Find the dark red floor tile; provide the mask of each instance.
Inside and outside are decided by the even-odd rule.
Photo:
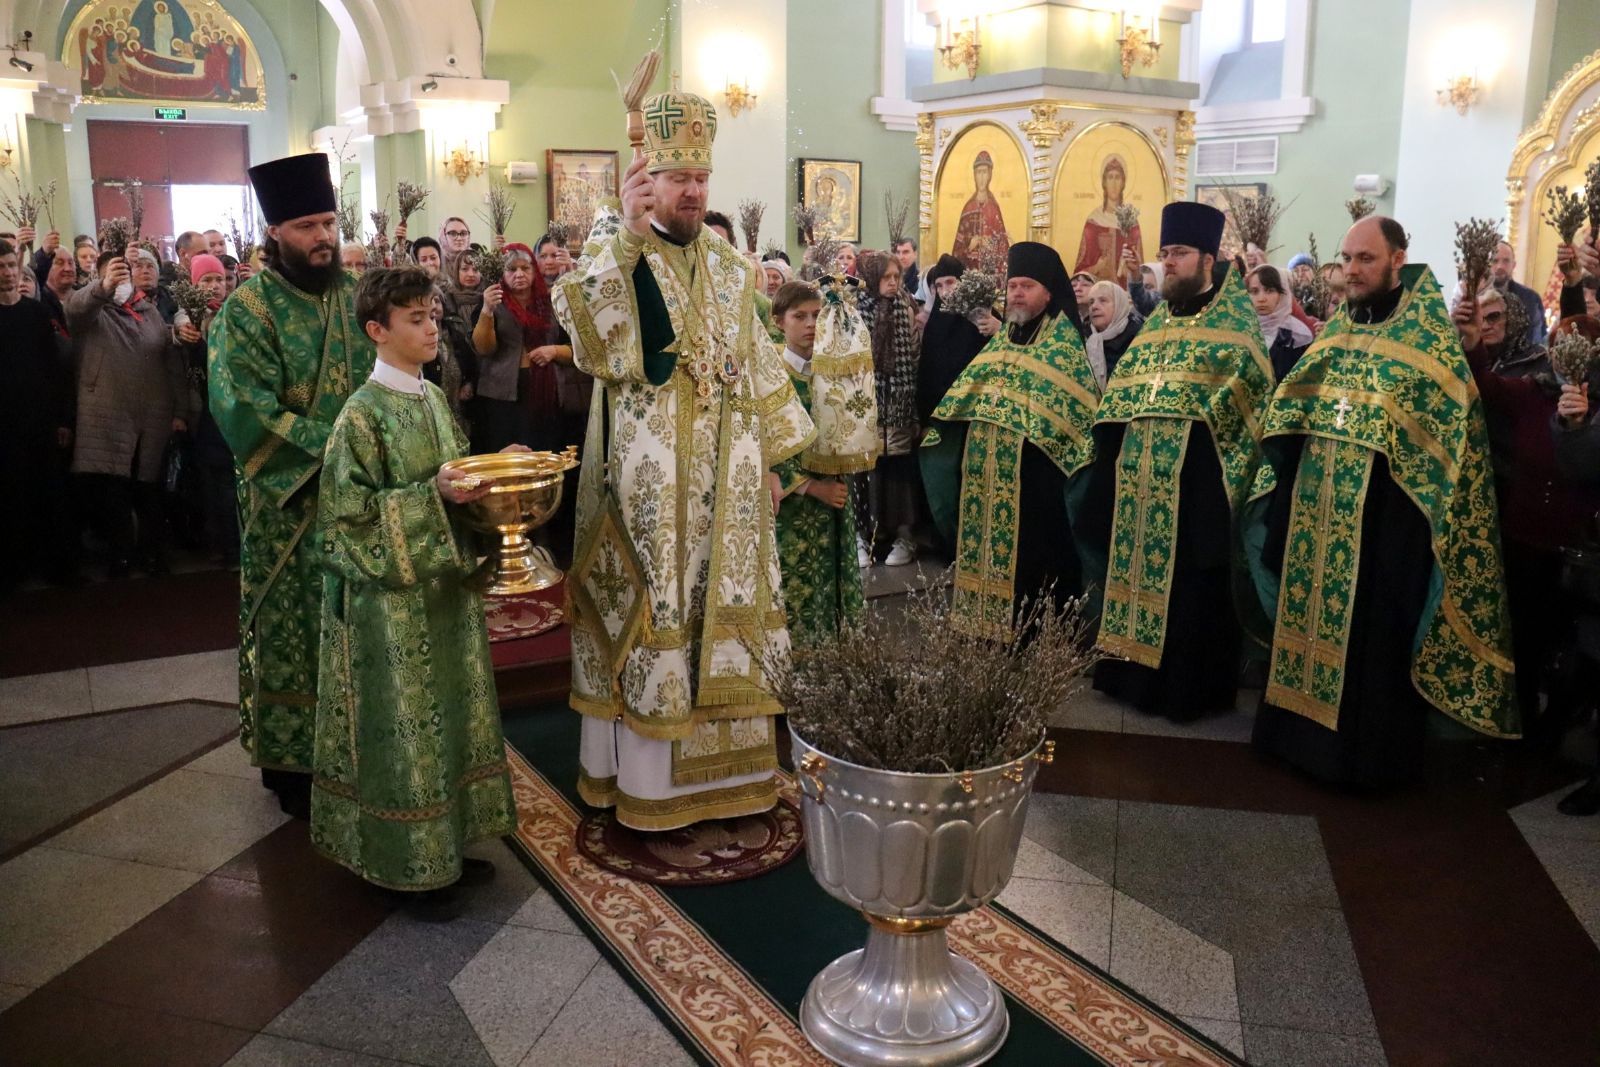
[[[25,998],[0,1016],[0,1059],[9,1067],[217,1067],[225,1063],[255,1035],[250,1032],[186,1018],[95,1001],[46,987]]]

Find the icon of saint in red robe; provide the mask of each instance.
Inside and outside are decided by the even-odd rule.
[[[987,151],[980,151],[973,163],[974,191],[962,209],[952,253],[968,267],[994,272],[1003,272],[1010,246],[1010,242],[999,204],[989,187],[993,174],[993,160]]]

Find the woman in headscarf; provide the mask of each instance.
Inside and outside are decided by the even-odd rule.
[[[955,381],[987,343],[988,337],[968,318],[945,309],[945,300],[967,268],[955,255],[944,254],[928,272],[927,281],[931,304],[921,340],[917,387],[916,409],[919,423],[928,425],[933,412]]]
[[[501,283],[488,286],[471,340],[479,360],[474,451],[496,452],[513,443],[525,444],[536,450],[559,450],[562,437],[556,373],[552,363],[561,347],[550,343],[555,324],[548,291],[529,246],[516,242],[505,246],[505,268]]]
[[[889,566],[903,565],[916,560],[914,532],[921,493],[920,475],[916,452],[921,437],[916,402],[920,350],[916,327],[917,308],[913,299],[900,287],[901,270],[897,260],[889,253],[875,251],[861,254],[856,263],[864,287],[859,307],[871,335],[878,399],[879,423],[885,447],[870,480],[870,532],[892,533],[894,540],[885,562]]]
[[[1158,261],[1142,264],[1137,276],[1130,280],[1129,293],[1136,311],[1147,318],[1163,298],[1161,293],[1164,276],[1164,266]]]
[[[1264,264],[1251,270],[1246,276],[1246,287],[1259,320],[1263,339],[1268,348],[1275,381],[1281,381],[1313,341],[1312,329],[1294,313],[1294,303],[1277,268]]]
[[[1091,332],[1085,337],[1085,349],[1091,369],[1099,386],[1103,389],[1117,362],[1143,325],[1143,317],[1134,309],[1130,294],[1114,281],[1100,280],[1089,289],[1086,323]]]
[[[793,280],[793,274],[789,264],[776,258],[770,258],[760,263],[765,281],[765,289],[767,297],[771,299],[782,285]]]
[[[1561,592],[1562,547],[1584,545],[1587,529],[1600,505],[1600,492],[1565,479],[1558,464],[1552,428],[1562,389],[1543,347],[1530,342],[1522,303],[1488,286],[1474,300],[1457,297],[1454,316],[1461,343],[1484,406],[1497,490],[1517,692],[1524,719],[1534,733],[1541,730],[1539,695],[1548,657],[1571,627],[1570,608]]]

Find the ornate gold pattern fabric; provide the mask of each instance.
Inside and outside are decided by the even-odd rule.
[[[1343,442],[1386,456],[1391,476],[1429,522],[1441,592],[1422,620],[1411,676],[1419,691],[1436,709],[1479,731],[1495,736],[1515,736],[1518,732],[1497,513],[1482,406],[1438,284],[1428,267],[1410,264],[1400,271],[1405,294],[1386,323],[1358,325],[1341,308],[1279,387],[1263,419],[1263,439],[1291,433]],[[1283,583],[1308,588],[1315,578],[1306,565],[1320,560],[1325,567],[1355,567],[1360,552],[1358,521],[1321,534],[1342,539],[1313,557],[1287,558]],[[1335,508],[1349,501],[1350,460],[1299,473],[1335,478]],[[1280,688],[1322,701],[1284,676],[1279,677]],[[1276,476],[1264,469],[1258,492],[1271,490]],[[1296,486],[1297,500],[1313,488]]]
[[[646,170],[651,173],[674,169],[694,168],[712,170],[712,148],[717,128],[717,113],[712,104],[702,96],[676,89],[652,96],[644,101]]]

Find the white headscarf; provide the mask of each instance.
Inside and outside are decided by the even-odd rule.
[[[1155,288],[1158,294],[1164,282],[1164,266],[1159,262],[1149,262],[1141,265],[1141,280],[1142,278],[1142,270],[1149,270],[1154,274],[1155,280]]]
[[[1295,348],[1310,345],[1314,338],[1309,327],[1293,315],[1294,299],[1291,292],[1281,292],[1276,308],[1267,315],[1258,315],[1261,331],[1266,345],[1270,348],[1281,329],[1289,329]],[[1280,271],[1280,277],[1284,276]]]
[[[1087,294],[1090,300],[1102,293],[1109,293],[1113,301],[1113,317],[1104,330],[1093,330],[1085,341],[1087,356],[1098,385],[1103,389],[1108,377],[1104,347],[1106,338],[1117,336],[1126,329],[1133,309],[1131,299],[1127,291],[1115,283],[1107,280],[1096,281]]]

